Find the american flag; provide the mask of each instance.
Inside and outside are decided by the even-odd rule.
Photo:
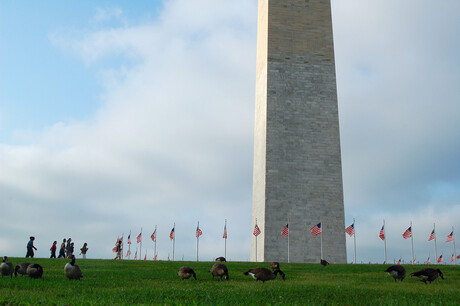
[[[281,236],[284,237],[288,237],[289,235],[289,231],[288,224],[286,224],[286,225],[283,229],[281,233]]]
[[[311,235],[312,233],[313,237],[315,237],[320,234],[322,233],[321,222],[319,223],[310,229]]]
[[[451,261],[452,262],[454,262],[455,258],[454,254],[452,254]]]
[[[383,225],[380,231],[379,236],[381,240],[385,240],[385,236],[384,225]]]
[[[453,235],[453,230],[447,237],[446,242],[449,242],[454,240]]]
[[[434,239],[435,239],[435,230],[433,229],[429,237],[428,241],[430,241]]]
[[[352,224],[348,227],[345,230],[346,234],[347,233],[351,238],[355,232],[354,227],[354,223]]]
[[[129,257],[131,255],[131,251],[129,250],[128,250],[125,257]]]
[[[253,233],[253,235],[257,237],[257,236],[261,234],[261,232],[257,224],[256,223]]]
[[[147,260],[147,255],[145,255],[144,260]]]
[[[430,264],[430,258],[429,256],[426,262],[426,264]]]
[[[226,225],[224,225],[224,228],[223,239],[227,239],[227,232]]]
[[[197,238],[202,235],[202,230],[198,227],[200,226],[197,226],[196,231],[196,238]]]
[[[154,256],[154,261],[157,261],[157,255]]]
[[[443,262],[443,255],[440,255],[438,259],[437,260],[438,264],[439,263]]]
[[[397,264],[401,264],[401,258],[400,258],[397,263]]]
[[[137,251],[136,251],[134,256],[134,260],[138,259],[137,258]]]
[[[415,259],[414,258],[413,263],[415,265],[417,263]]]
[[[171,231],[169,236],[172,241],[174,238],[175,232],[175,228],[173,227]]]
[[[408,238],[412,237],[411,227],[409,227],[402,235],[404,239],[408,239]]]
[[[129,233],[128,238],[127,244],[131,244],[130,235]]]
[[[151,236],[152,241],[155,242],[156,236],[156,229],[155,229]]]
[[[111,250],[114,252],[116,252],[117,247],[116,246]]]
[[[460,255],[459,255],[455,258],[460,259]]]
[[[140,233],[137,237],[137,243],[140,243],[142,238],[142,233]]]

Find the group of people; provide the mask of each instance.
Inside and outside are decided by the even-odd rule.
[[[74,251],[74,244],[71,238],[66,239],[64,238],[61,244],[58,257],[57,258],[69,258],[73,255]],[[29,241],[27,245],[27,251],[26,258],[30,257],[33,258],[34,256],[34,250],[38,249],[33,245],[35,237],[31,236]],[[51,253],[50,258],[56,258],[57,244],[57,241],[54,241],[50,249]],[[82,255],[85,260],[88,249],[86,241],[83,246],[80,250],[80,255]]]

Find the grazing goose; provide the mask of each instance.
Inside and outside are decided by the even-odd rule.
[[[325,266],[329,265],[329,262],[326,260],[321,259],[320,261],[321,265]]]
[[[27,274],[28,274],[30,278],[41,278],[43,274],[43,269],[41,265],[37,264],[30,264],[27,268]]]
[[[189,267],[184,266],[179,269],[178,274],[181,278],[182,280],[190,278],[192,275],[195,279],[195,280],[197,279],[196,275],[193,269]]]
[[[2,263],[0,265],[0,270],[2,275],[3,276],[1,277],[10,275],[12,279],[12,277],[14,270],[13,264],[11,262],[7,262],[8,258],[9,257],[5,256],[4,255]]]
[[[272,273],[269,269],[263,268],[254,268],[256,269],[251,269],[244,273],[244,275],[250,275],[257,281],[261,280],[263,282],[275,279],[278,273],[280,273],[284,281],[285,277],[285,273],[278,269],[276,270]]]
[[[212,275],[212,276],[214,280],[214,276],[220,276],[220,280],[222,280],[222,277],[225,276],[225,278],[228,282],[229,279],[228,270],[225,264],[217,263],[213,265],[210,271]]]
[[[64,272],[66,277],[69,279],[74,279],[81,280],[79,279],[83,277],[82,275],[82,272],[78,265],[75,264],[75,256],[73,255],[71,255],[71,262],[66,264],[64,268]]]
[[[215,261],[226,262],[226,258],[224,257],[217,257],[215,260]]]
[[[439,269],[426,268],[419,271],[410,274],[413,276],[418,277],[422,283],[423,281],[426,285],[427,281],[431,283],[433,281],[439,276],[443,279],[444,279],[443,274]]]
[[[393,265],[389,267],[384,271],[386,272],[394,278],[395,282],[399,279],[402,282],[406,275],[406,271],[404,267],[400,265]]]
[[[23,276],[27,274],[27,267],[31,264],[29,263],[26,262],[18,264],[15,268],[15,276],[16,278],[18,273],[22,275]]]
[[[270,266],[270,267],[273,271],[281,269],[280,268],[279,262],[272,262]]]

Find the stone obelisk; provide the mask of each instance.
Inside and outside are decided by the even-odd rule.
[[[335,65],[330,0],[259,0],[256,81],[256,93],[252,229],[254,229],[256,217],[261,233],[257,238],[257,250],[254,236],[252,236],[251,261],[288,261],[288,239],[280,235],[284,227],[289,221],[290,262],[320,262],[320,241],[322,237],[323,257],[329,262],[346,263],[346,251],[342,175]],[[322,236],[313,237],[310,233],[310,228],[322,221]]]

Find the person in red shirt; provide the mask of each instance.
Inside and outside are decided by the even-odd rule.
[[[53,244],[50,249],[51,253],[51,254],[50,258],[56,258],[57,242],[58,241],[54,241]]]

